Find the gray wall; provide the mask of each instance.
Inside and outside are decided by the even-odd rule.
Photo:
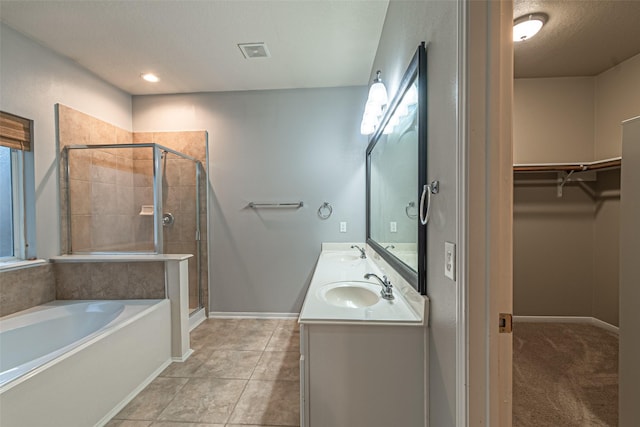
[[[429,147],[428,180],[440,179],[440,194],[435,198],[428,231],[428,277],[427,292],[430,299],[429,355],[429,425],[444,427],[455,425],[456,363],[456,284],[444,276],[444,264],[443,247],[445,241],[457,242],[458,238],[456,227],[458,215],[456,200],[457,153],[456,149],[457,133],[457,113],[458,19],[458,3],[453,1],[437,1],[433,2],[392,0],[389,6],[377,54],[372,69],[372,77],[377,69],[383,70],[382,77],[390,94],[395,93],[404,72],[419,43],[427,41],[428,73],[428,135]]]
[[[72,61],[59,55],[23,36],[4,24],[0,24],[0,85],[2,92],[0,99],[0,109],[33,120],[34,130],[33,156],[26,155],[26,162],[33,162],[35,173],[27,176],[27,185],[32,185],[35,189],[35,210],[37,242],[37,257],[46,258],[60,254],[60,233],[55,115],[55,103],[61,103],[116,125],[127,130],[131,128],[131,96],[105,82]]]
[[[365,87],[190,94],[167,96],[137,96],[132,99],[135,132],[203,129],[209,131],[210,265],[210,306],[212,312],[269,312],[290,313],[299,312],[322,242],[364,241],[365,209],[365,158],[366,138],[359,134],[359,125],[367,92]],[[278,202],[303,200],[304,207],[297,210],[253,210],[246,207],[249,202]],[[324,222],[315,212],[325,200],[333,205],[333,216]],[[339,233],[339,221],[348,222],[347,233]]]
[[[513,238],[514,274],[513,272],[514,315],[592,316],[592,296],[595,282],[594,249],[594,225],[595,205],[592,199],[582,189],[575,185],[566,185],[563,191],[563,198],[556,197],[556,185],[534,186],[521,186],[516,184],[514,191],[514,223]],[[556,174],[537,174],[526,176],[535,179],[555,179]],[[515,181],[523,180],[522,174],[516,174]]]

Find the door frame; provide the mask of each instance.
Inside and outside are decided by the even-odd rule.
[[[513,44],[512,40],[513,6],[511,1],[477,1],[459,0],[459,15],[458,80],[459,86],[458,125],[458,203],[460,207],[457,226],[460,237],[457,304],[456,349],[457,380],[456,389],[456,426],[512,426],[512,334],[499,332],[499,313],[512,313],[512,227],[513,221],[512,128],[513,78]]]

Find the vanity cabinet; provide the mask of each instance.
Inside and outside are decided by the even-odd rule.
[[[300,322],[301,355],[300,359],[301,379],[301,427],[380,427],[399,426],[412,427],[424,426],[426,417],[425,374],[425,357],[426,335],[425,327],[420,325],[382,324],[333,324]]]

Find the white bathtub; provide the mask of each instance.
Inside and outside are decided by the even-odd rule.
[[[168,300],[128,300],[124,301],[58,301],[29,309],[0,319],[0,423],[1,427],[74,426],[86,427],[104,424],[161,371],[171,362],[170,305]]]

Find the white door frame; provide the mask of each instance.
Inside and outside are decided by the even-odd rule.
[[[513,6],[511,1],[480,1],[460,0],[458,21],[459,29],[458,66],[459,104],[458,157],[458,232],[460,237],[458,277],[456,348],[457,381],[456,388],[456,426],[511,426],[512,406],[512,335],[498,332],[499,313],[512,313],[512,114],[513,84],[513,47],[512,36]]]

